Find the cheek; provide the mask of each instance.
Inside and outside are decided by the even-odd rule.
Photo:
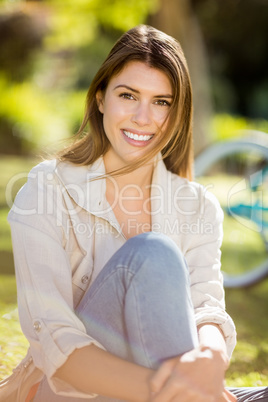
[[[123,115],[122,110],[118,107],[119,106],[112,103],[114,102],[110,102],[105,104],[103,116],[103,124],[104,130],[108,139],[111,141],[118,131],[119,126],[120,128],[120,123],[123,119]]]
[[[167,111],[164,107],[163,109],[165,110],[154,110],[153,117],[154,121],[157,125],[159,127],[163,125],[163,128],[167,128],[166,127],[168,123],[168,115],[169,111]]]
[[[123,107],[121,103],[117,101],[110,101],[106,103],[105,102],[104,113],[104,119],[108,121],[116,123],[116,122],[128,114],[129,112],[126,107]]]

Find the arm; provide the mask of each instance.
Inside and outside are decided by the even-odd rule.
[[[69,357],[78,349],[89,348],[93,344],[99,350],[103,346],[87,334],[84,325],[74,312],[73,299],[72,266],[66,245],[68,238],[65,222],[69,219],[67,207],[62,196],[64,190],[53,173],[53,167],[50,162],[47,166],[40,165],[32,170],[27,183],[17,196],[13,208],[9,215],[9,221],[11,225],[18,294],[18,304],[21,327],[30,344],[31,352],[35,366],[45,374],[53,391],[65,395],[67,390],[70,397],[90,397],[90,393],[84,394],[64,381],[60,381],[54,376],[58,369],[68,361]],[[80,248],[75,248],[75,255],[79,257],[81,253]],[[76,372],[78,376],[82,373],[82,369],[76,366]],[[88,361],[88,367],[92,363]]]
[[[200,329],[205,324],[215,325],[223,336],[226,346],[226,352],[229,358],[230,358],[236,342],[236,335],[235,326],[232,319],[225,310],[225,294],[223,284],[223,277],[221,271],[221,248],[223,236],[223,230],[222,226],[223,220],[223,213],[219,203],[215,197],[210,193],[203,190],[203,194],[198,195],[202,200],[200,209],[195,216],[192,217],[194,221],[202,221],[208,230],[193,236],[189,236],[185,241],[185,247],[184,251],[186,260],[189,268],[191,285],[191,293],[195,314],[197,328]],[[214,331],[217,341],[221,342],[215,330]],[[203,330],[199,334],[204,341]],[[213,337],[209,336],[211,343]]]
[[[201,349],[205,350],[206,349],[210,349],[214,353],[219,355],[222,361],[223,366],[227,369],[229,364],[229,358],[228,358],[226,345],[223,333],[218,325],[210,323],[206,324],[203,324],[198,327],[198,331],[200,344]]]
[[[88,394],[94,393],[118,399],[136,402],[144,402],[149,400],[150,391],[149,388],[149,380],[153,372],[153,370],[125,361],[93,345],[78,349],[76,349],[69,357],[65,364],[56,371],[55,377],[68,383],[76,389]]]

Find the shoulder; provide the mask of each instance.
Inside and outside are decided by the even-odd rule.
[[[47,206],[54,202],[63,192],[58,190],[62,185],[57,175],[57,168],[60,162],[56,159],[52,159],[50,160],[45,160],[34,166],[27,175],[27,179],[24,185],[20,189],[17,194],[12,205],[10,205],[11,209],[9,214],[9,218],[17,216],[32,216],[37,214],[41,211],[46,210]]]
[[[29,200],[29,197],[30,192],[32,195],[36,192],[41,191],[44,186],[46,182],[54,180],[53,179],[56,168],[57,162],[56,158],[52,160],[45,160],[33,167],[30,171],[27,176],[27,180],[23,187],[19,191],[16,197],[17,201],[26,194]]]
[[[33,167],[28,174],[26,183],[22,186],[18,192],[12,206],[10,204],[11,210],[8,216],[9,220],[17,218],[20,216],[24,216],[28,217],[35,214],[49,197],[43,195],[47,186],[45,183],[53,181],[54,173],[56,166],[56,159],[44,161]]]
[[[18,194],[25,192],[27,190],[33,191],[35,188],[37,192],[38,191],[44,190],[48,184],[54,185],[52,184],[58,183],[64,186],[65,185],[71,183],[76,183],[83,180],[91,168],[91,166],[82,166],[76,165],[70,162],[63,162],[57,159],[52,159],[50,160],[45,160],[38,164],[33,167],[30,171],[27,176],[27,180],[25,184],[21,189]]]
[[[29,215],[32,211],[55,210],[53,203],[59,207],[65,201],[70,198],[82,207],[86,207],[87,197],[88,194],[98,194],[100,189],[99,181],[90,180],[105,173],[102,159],[101,158],[91,165],[77,165],[70,162],[64,162],[56,159],[50,160],[46,160],[33,167],[29,173],[26,182],[16,195],[13,205],[10,205],[13,213],[21,213],[22,210],[24,215]]]
[[[223,212],[219,202],[215,195],[209,190],[211,186],[205,186],[195,181],[190,181],[177,175],[173,173],[169,172],[171,183],[172,181],[172,192],[173,198],[175,203],[181,207],[180,209],[186,211],[191,215],[197,215],[214,216],[218,220],[223,220]]]
[[[53,173],[55,170],[58,162],[57,159],[53,159],[49,160],[44,160],[38,164],[33,167],[30,172],[29,175],[32,173],[43,172]]]

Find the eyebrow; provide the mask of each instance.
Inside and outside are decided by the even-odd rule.
[[[114,87],[114,90],[120,88],[124,88],[129,90],[135,93],[139,94],[141,92],[133,88],[128,86],[128,85],[121,84]],[[167,94],[163,95],[156,95],[155,98],[167,98],[172,99],[173,97],[173,95]]]

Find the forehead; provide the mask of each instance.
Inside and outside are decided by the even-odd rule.
[[[126,64],[120,72],[112,77],[109,83],[108,87],[114,87],[120,85],[134,86],[135,89],[139,90],[146,89],[150,90],[154,89],[156,92],[165,90],[165,93],[169,93],[172,94],[172,87],[168,75],[163,71],[157,68],[151,67],[147,64],[140,61],[131,61]]]

